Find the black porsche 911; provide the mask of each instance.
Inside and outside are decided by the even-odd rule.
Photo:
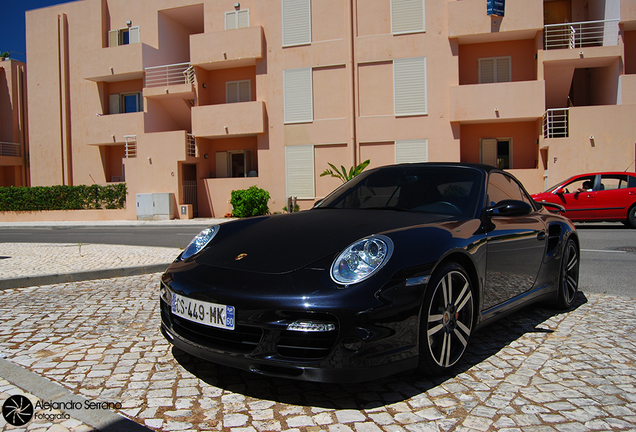
[[[510,174],[488,166],[451,163],[428,163],[389,166],[366,171],[336,190],[310,210],[291,214],[257,217],[215,225],[199,233],[161,278],[161,330],[170,343],[193,355],[220,364],[271,376],[326,382],[364,381],[416,368],[427,374],[444,374],[460,361],[476,329],[531,303],[542,301],[559,308],[570,308],[577,292],[580,254],[578,235],[570,221],[533,201],[520,183]]]

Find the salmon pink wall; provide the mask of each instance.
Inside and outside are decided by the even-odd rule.
[[[537,60],[534,58],[537,53],[534,39],[526,39],[528,40],[511,41],[491,43],[459,45],[459,85],[478,84],[479,74],[479,64],[478,60],[481,58],[511,56],[511,69],[512,81],[529,81],[537,79]]]
[[[537,141],[539,137],[538,125],[537,122],[508,122],[510,123],[488,124],[467,124],[461,126],[461,161],[471,163],[480,163],[480,140],[486,138],[511,139],[512,145],[513,169],[531,169],[537,167],[539,156],[539,145]]]

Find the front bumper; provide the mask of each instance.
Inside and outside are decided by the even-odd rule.
[[[266,275],[232,271],[196,265],[184,270],[170,268],[162,279],[161,330],[167,340],[184,351],[212,362],[264,375],[322,382],[353,382],[379,378],[415,368],[418,364],[419,298],[423,289],[406,289],[404,284],[373,278],[354,288],[337,289],[323,271],[302,270],[286,275]],[[234,330],[219,329],[191,322],[173,314],[169,302],[171,292],[197,299],[234,306],[236,310],[236,325]],[[308,332],[290,328],[289,324],[297,321],[327,323],[332,330]]]

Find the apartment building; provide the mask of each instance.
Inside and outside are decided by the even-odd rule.
[[[338,179],[320,176],[328,162],[349,167],[370,158],[371,167],[404,162],[435,161],[482,162],[510,170],[521,179],[531,193],[581,171],[634,170],[636,126],[636,0],[511,0],[491,2],[500,10],[491,10],[488,0],[154,0],[85,0],[27,12],[27,48],[32,185],[126,182],[129,189],[126,217],[136,218],[135,196],[146,193],[172,193],[176,215],[181,204],[191,205],[196,216],[222,216],[230,212],[230,191],[256,185],[271,192],[270,211],[281,211],[288,196],[296,196],[305,209],[339,185]]]
[[[28,165],[28,140],[26,90],[26,65],[22,62],[7,58],[0,60],[0,186],[28,186],[30,181]]]

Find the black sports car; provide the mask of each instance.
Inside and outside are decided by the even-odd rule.
[[[367,171],[340,187],[309,211],[239,220],[210,227],[199,234],[167,270],[161,281],[162,332],[172,344],[191,354],[214,362],[266,375],[316,381],[362,381],[417,368],[428,374],[444,374],[461,360],[475,329],[533,302],[544,301],[564,309],[572,305],[578,286],[579,238],[571,222],[533,201],[518,181],[508,173],[488,166],[447,163],[429,163],[389,166]]]

